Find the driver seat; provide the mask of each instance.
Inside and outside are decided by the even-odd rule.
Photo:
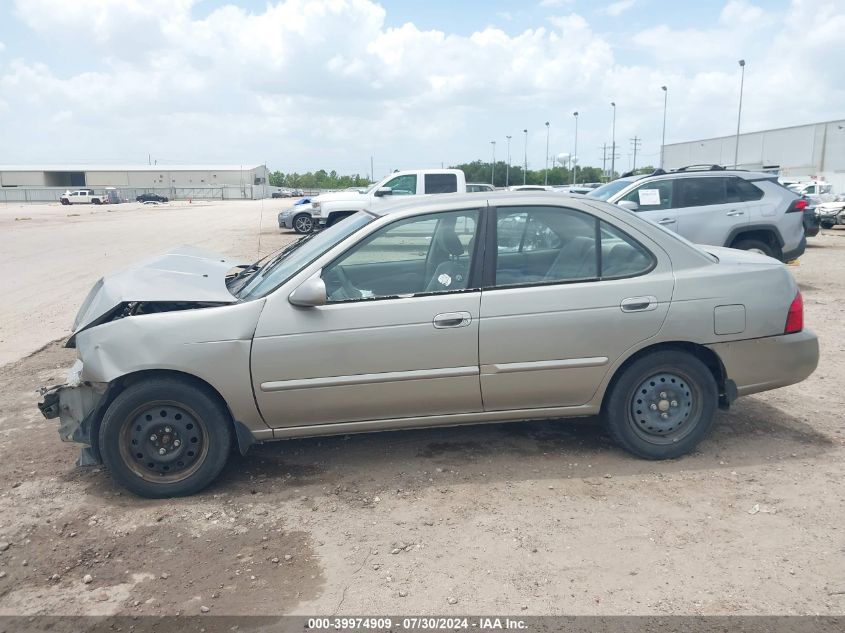
[[[461,258],[466,250],[452,227],[440,232],[437,236],[436,246],[448,255],[448,259],[438,264],[424,291],[433,292],[460,289],[466,288],[468,281],[468,258]]]

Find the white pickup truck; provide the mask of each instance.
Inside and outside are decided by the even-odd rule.
[[[107,195],[103,194],[95,194],[93,190],[89,189],[82,189],[73,191],[68,190],[59,198],[62,205],[81,204],[102,204],[109,201]]]
[[[398,196],[411,196],[447,193],[467,193],[465,174],[461,170],[449,169],[432,169],[430,170],[408,170],[395,172],[366,190],[338,192],[320,195],[312,199],[310,213],[316,227],[326,227],[360,210],[374,208],[381,204]],[[308,212],[308,208],[296,213]],[[296,231],[297,223],[292,223]]]

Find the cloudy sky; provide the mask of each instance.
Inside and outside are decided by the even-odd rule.
[[[617,102],[618,165],[630,165],[630,137],[643,138],[640,164],[658,162],[663,108],[662,84],[669,86],[667,143],[734,133],[740,80],[737,59],[747,59],[742,128],[747,131],[840,118],[845,110],[845,0],[511,0],[460,1],[368,0],[1,0],[0,5],[0,163],[146,162],[148,154],[161,163],[197,162],[262,163],[283,171],[331,170],[366,173],[373,154],[376,177],[393,168],[436,166],[490,157],[494,139],[498,158],[505,158],[506,135],[512,135],[512,162],[522,162],[524,129],[528,128],[528,167],[542,167],[545,159],[545,120],[550,122],[550,154],[573,151],[574,111],[578,111],[580,164],[601,164],[601,144],[611,140],[611,101]]]

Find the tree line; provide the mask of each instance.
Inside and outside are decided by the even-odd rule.
[[[320,169],[315,172],[309,172],[302,174],[296,172],[286,173],[277,170],[269,174],[269,185],[276,187],[282,187],[306,189],[341,189],[351,187],[364,187],[369,185],[369,179],[358,174],[350,175],[340,175],[334,170],[328,171]]]

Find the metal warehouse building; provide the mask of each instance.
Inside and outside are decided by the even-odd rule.
[[[741,134],[739,135],[738,168],[771,172],[785,178],[808,180],[814,178],[830,182],[838,193],[845,193],[845,119]],[[664,169],[671,169],[694,164],[713,164],[733,166],[736,144],[736,135],[664,145]]]
[[[16,165],[0,166],[0,201],[55,201],[66,189],[91,188],[97,190],[108,188],[117,188],[123,197],[130,199],[143,192],[155,192],[173,199],[187,198],[206,199],[251,199],[267,197],[267,166],[253,165],[54,165],[32,166]]]

